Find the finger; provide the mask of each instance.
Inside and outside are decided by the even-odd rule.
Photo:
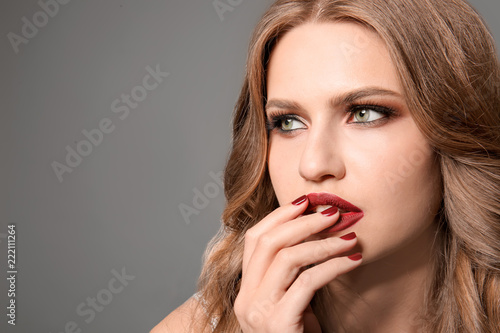
[[[247,265],[247,269],[250,274],[243,282],[247,283],[252,288],[257,288],[277,253],[282,249],[300,243],[313,234],[319,233],[339,219],[338,211],[332,215],[327,215],[328,209],[322,212],[304,216],[295,219],[287,223],[276,226],[275,228],[260,236],[256,243],[254,250]]]
[[[254,226],[247,231],[245,235],[244,253],[242,265],[243,276],[245,273],[248,262],[254,250],[256,243],[260,236],[273,228],[277,225],[287,222],[296,218],[305,211],[308,205],[308,201],[307,196],[303,195],[290,203],[277,208]]]
[[[340,275],[348,272],[359,266],[362,261],[361,254],[357,253],[348,257],[347,256],[334,258],[327,261],[302,272],[293,283],[280,301],[280,312],[284,315],[289,315],[295,317],[301,315],[305,310],[311,301],[316,291],[323,287]]]
[[[331,237],[320,240],[307,242],[296,245],[292,247],[282,249],[275,257],[260,284],[259,293],[263,292],[263,295],[269,295],[273,292],[280,291],[277,295],[280,299],[295,280],[301,269],[309,265],[322,263],[324,261],[330,259],[334,256],[338,256],[350,250],[356,245],[357,241],[355,233],[350,233],[341,237]]]

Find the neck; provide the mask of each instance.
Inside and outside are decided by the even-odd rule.
[[[433,247],[428,245],[434,243],[436,229],[431,228],[413,242],[401,249],[378,260],[364,264],[353,271],[336,279],[328,286],[334,298],[332,303],[335,314],[331,319],[334,332],[418,332],[425,313],[425,304],[429,289],[435,274],[435,259],[439,248],[437,240]]]

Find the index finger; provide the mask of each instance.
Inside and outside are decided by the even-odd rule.
[[[246,232],[245,237],[244,251],[242,267],[242,273],[244,274],[250,258],[254,251],[256,243],[260,236],[270,230],[281,224],[285,223],[298,217],[305,211],[308,205],[308,199],[306,195],[302,195],[302,196],[283,206],[278,207]]]

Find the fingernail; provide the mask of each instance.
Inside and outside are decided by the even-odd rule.
[[[302,196],[298,198],[291,203],[294,205],[299,205],[306,201],[307,197],[306,195],[302,195]]]
[[[352,233],[349,233],[340,237],[341,239],[346,240],[351,240],[355,238],[356,238],[356,236],[355,232],[350,232]]]
[[[349,255],[348,258],[354,261],[358,261],[358,260],[362,259],[362,254],[360,253],[354,253],[356,254]]]
[[[334,206],[331,207],[321,212],[324,216],[331,216],[337,213],[338,211],[338,207]]]

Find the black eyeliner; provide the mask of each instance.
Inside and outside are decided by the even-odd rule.
[[[365,103],[363,104],[351,104],[346,107],[345,113],[348,114],[350,119],[354,116],[356,112],[363,110],[371,110],[384,115],[384,117],[368,122],[348,122],[349,125],[372,126],[376,126],[389,120],[398,114],[396,110],[390,107],[379,105],[375,103]],[[284,111],[280,110],[272,113],[266,120],[266,130],[271,131],[275,129],[282,134],[289,134],[296,130],[284,130],[281,128],[283,120],[294,120],[302,122],[297,115],[291,114]]]
[[[390,107],[380,105],[373,103],[366,103],[364,104],[352,104],[347,107],[346,112],[350,115],[349,118],[353,117],[356,112],[363,110],[371,110],[381,114],[385,115],[385,117],[377,119],[373,121],[367,122],[352,122],[348,123],[349,125],[353,124],[363,126],[376,126],[382,122],[386,122],[398,114],[396,110]]]
[[[295,120],[301,122],[301,121],[296,115],[287,113],[284,111],[276,111],[267,118],[266,119],[266,127],[267,131],[271,131],[275,129],[280,133],[283,134],[288,134],[294,131],[296,130],[283,130],[281,129],[282,121],[287,120]]]

